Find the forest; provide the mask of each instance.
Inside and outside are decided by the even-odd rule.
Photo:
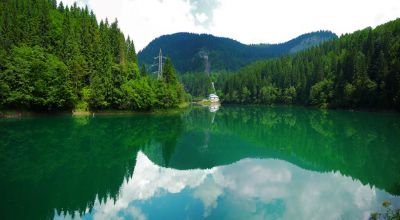
[[[59,111],[70,110],[83,111],[109,109],[144,110],[176,107],[188,98],[185,90],[195,97],[206,97],[210,92],[210,82],[214,80],[217,93],[224,103],[263,104],[292,104],[314,106],[325,108],[400,109],[400,18],[374,28],[368,28],[336,38],[332,32],[315,32],[275,47],[286,48],[279,57],[255,62],[236,71],[219,70],[211,53],[209,57],[212,70],[211,76],[198,72],[177,74],[171,59],[166,60],[163,70],[163,77],[159,80],[147,72],[145,64],[139,68],[134,44],[130,37],[126,37],[119,28],[117,19],[111,23],[107,20],[98,22],[94,13],[87,8],[81,8],[76,5],[66,6],[54,0],[5,0],[0,2],[0,109],[8,109],[42,111]],[[241,48],[238,42],[223,38],[214,38],[210,35],[198,35],[180,33],[175,36],[182,37],[187,36],[209,38],[219,47],[225,46],[224,53],[232,53],[233,48]],[[330,39],[322,44],[303,50],[313,44],[304,44],[303,40],[316,35],[320,35],[318,39]],[[272,45],[253,45],[252,48],[268,48]],[[199,59],[199,69],[194,71],[202,71],[203,61]],[[189,43],[191,52],[196,45],[196,42]],[[297,53],[289,52],[295,49]],[[179,59],[174,62],[182,63]]]
[[[119,28],[117,19],[111,23],[107,20],[98,22],[94,13],[87,8],[81,8],[76,5],[66,6],[55,0],[1,0],[0,5],[0,109],[5,109],[39,111],[58,111],[73,110],[82,111],[108,109],[149,110],[156,108],[169,108],[178,106],[186,97],[183,87],[177,78],[176,72],[170,59],[165,62],[162,79],[156,79],[148,75],[145,69],[139,70],[137,58],[134,44],[130,37],[125,37]]]
[[[291,55],[287,55],[279,58],[259,61],[245,67],[233,74],[220,74],[216,81],[217,93],[225,103],[279,104],[295,104],[313,106],[324,108],[344,108],[400,110],[400,18],[374,28],[368,28],[345,35],[304,51]]]

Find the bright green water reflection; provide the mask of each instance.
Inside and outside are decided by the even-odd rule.
[[[399,114],[337,111],[322,111],[314,109],[279,107],[238,107],[230,106],[213,113],[205,109],[194,109],[177,114],[159,115],[103,116],[74,118],[69,116],[27,118],[7,120],[0,120],[0,192],[1,196],[0,219],[44,219],[61,218],[108,219],[112,218],[141,219],[260,219],[311,219],[357,219],[368,218],[370,211],[379,211],[380,203],[386,199],[391,199],[395,206],[400,206],[400,145],[400,118]]]

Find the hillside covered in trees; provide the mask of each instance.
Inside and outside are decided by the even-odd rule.
[[[167,108],[176,106],[183,101],[185,94],[182,86],[177,79],[171,60],[167,60],[164,69],[163,79],[157,80],[147,76],[145,71],[139,71],[134,44],[129,37],[125,38],[118,26],[118,20],[110,24],[107,20],[98,22],[94,13],[86,8],[80,8],[75,5],[68,7],[54,0],[5,0],[0,2],[0,109],[10,109],[44,111],[64,110],[115,109],[148,110],[154,108]]]
[[[243,44],[237,41],[228,38],[218,37],[207,34],[177,33],[169,35],[165,35],[155,39],[147,46],[143,50],[138,53],[138,58],[140,63],[149,66],[154,63],[154,56],[158,54],[160,48],[162,48],[164,55],[171,57],[174,61],[177,69],[180,73],[193,72],[200,72],[205,71],[204,56],[208,56],[208,60],[212,71],[219,71],[224,70],[231,71],[235,71],[257,60],[277,57],[291,53],[295,53],[310,47],[314,46],[331,39],[338,38],[335,34],[329,31],[320,31],[302,35],[287,42],[279,44],[269,44],[249,45]]]
[[[337,39],[325,43],[321,45],[293,55],[285,56],[281,58],[256,62],[242,69],[235,74],[222,74],[218,79],[216,85],[219,94],[225,103],[249,103],[272,104],[296,104],[335,108],[400,109],[400,18],[379,26],[374,29],[368,28],[349,34],[344,35]]]

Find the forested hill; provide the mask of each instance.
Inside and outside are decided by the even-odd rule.
[[[221,70],[236,70],[256,60],[277,57],[290,53],[294,53],[319,44],[330,39],[338,37],[330,31],[320,31],[302,35],[285,43],[277,44],[246,45],[234,40],[228,38],[216,37],[212,35],[204,34],[182,33],[178,33],[170,35],[164,35],[154,40],[146,47],[138,53],[139,62],[148,66],[154,62],[154,57],[158,55],[160,47],[163,51],[164,55],[171,57],[175,62],[177,70],[183,73],[188,72],[205,71],[203,55],[208,55],[212,71]]]
[[[219,77],[217,81],[216,87],[224,102],[235,103],[294,104],[302,104],[323,107],[360,108],[377,109],[395,109],[400,110],[400,18],[379,26],[374,29],[368,28],[345,35],[335,40],[327,42],[317,47],[289,56],[285,56],[281,58],[256,62],[242,69],[238,73]]]
[[[146,110],[153,108],[164,108],[176,106],[181,102],[185,94],[182,86],[178,81],[171,60],[167,60],[164,70],[163,79],[157,80],[148,77],[145,72],[139,72],[134,44],[129,37],[125,38],[118,26],[118,20],[110,24],[107,20],[98,22],[94,13],[85,8],[80,8],[75,5],[68,7],[54,0],[1,0],[0,5],[0,109],[14,109],[42,111],[75,109],[85,111],[92,109],[123,109]]]

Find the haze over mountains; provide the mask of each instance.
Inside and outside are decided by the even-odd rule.
[[[138,54],[139,63],[144,64],[149,68],[154,62],[154,57],[158,54],[161,47],[164,56],[168,56],[172,59],[177,70],[182,73],[189,72],[205,71],[205,57],[207,56],[211,67],[211,71],[216,71],[223,70],[234,71],[257,60],[279,57],[286,54],[295,53],[320,44],[331,39],[337,38],[337,35],[330,31],[319,31],[301,35],[289,41],[278,44],[269,44],[247,45],[229,38],[218,37],[207,34],[179,33],[161,36],[155,39]]]

